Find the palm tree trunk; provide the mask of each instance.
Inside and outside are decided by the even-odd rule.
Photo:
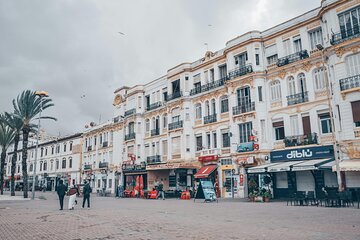
[[[14,141],[14,153],[12,158],[11,167],[11,196],[15,196],[15,175],[16,165],[17,157],[17,153],[19,138],[20,138],[19,134],[16,134]]]
[[[1,164],[0,171],[0,183],[1,195],[3,195],[3,191],[4,175],[4,167],[6,155],[6,150],[7,149],[3,148],[1,154],[1,161],[0,166]]]
[[[27,127],[25,127],[22,129],[23,133],[23,139],[22,158],[22,164],[23,182],[23,194],[24,198],[28,198],[28,182],[27,163],[27,156],[28,142],[29,128]],[[33,179],[33,184],[35,184],[35,179]]]

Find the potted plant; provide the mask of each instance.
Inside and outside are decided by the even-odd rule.
[[[254,191],[252,192],[250,192],[249,195],[249,200],[252,202],[254,202],[256,197],[257,197],[257,193]]]
[[[262,194],[264,202],[269,202],[271,197],[271,193],[270,190],[265,190]]]

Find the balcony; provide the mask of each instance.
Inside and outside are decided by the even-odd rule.
[[[212,114],[212,115],[205,116],[204,119],[204,124],[207,124],[212,123],[217,121],[216,114]]]
[[[108,162],[99,162],[99,168],[108,168]]]
[[[183,126],[183,121],[181,120],[182,121],[172,122],[174,123],[169,123],[168,126],[169,131],[174,130],[180,128],[184,127]]]
[[[87,149],[87,151],[92,151],[92,146],[88,146]]]
[[[167,95],[167,97],[166,101],[170,101],[181,97],[182,96],[182,92],[180,90],[179,92],[175,92],[171,94]]]
[[[90,164],[85,164],[83,168],[83,170],[91,170],[92,169],[92,165]]]
[[[125,141],[129,141],[130,140],[135,139],[136,134],[133,132],[132,133],[126,134],[125,137]]]
[[[113,122],[116,123],[120,121],[120,116],[115,117],[113,118]]]
[[[354,76],[342,79],[339,80],[340,86],[341,91],[347,90],[349,89],[356,88],[360,87],[360,75],[356,75]]]
[[[105,140],[102,144],[102,146],[103,148],[108,147],[108,142],[106,141]]]
[[[147,159],[147,163],[148,165],[161,163],[161,156],[159,155],[156,155],[152,156],[148,156]]]
[[[151,136],[156,136],[160,134],[160,132],[158,128],[156,129],[152,129],[151,132]]]
[[[309,101],[308,97],[308,93],[307,91],[305,92],[287,96],[287,101],[289,106],[292,105],[298,104],[302,103],[307,102]]]
[[[229,79],[233,79],[237,77],[245,75],[249,73],[253,72],[252,65],[250,64],[242,66],[241,66],[229,72]]]
[[[355,38],[360,36],[360,33],[359,26],[354,26],[354,27],[347,30],[344,30],[340,32],[333,34],[330,40],[331,45],[335,45],[345,41],[348,40]]]
[[[198,87],[193,88],[190,92],[191,97],[192,96],[203,92],[206,92],[219,87],[224,85],[227,79],[227,76],[216,81],[209,83],[206,84]]]
[[[124,116],[125,117],[127,117],[135,114],[136,113],[136,109],[135,108],[125,111]]]
[[[161,107],[162,103],[161,105],[161,102],[157,102],[153,103],[148,106],[147,106],[146,110],[149,111],[156,109],[160,107]]]
[[[279,67],[295,62],[309,57],[307,50],[302,50],[298,52],[287,56],[285,57],[279,58],[277,62],[277,66]]]
[[[243,114],[249,112],[255,111],[255,102],[247,102],[249,103],[245,103],[241,105],[233,107],[233,115],[238,115]]]
[[[316,133],[313,133],[305,135],[287,136],[284,140],[285,146],[286,147],[300,146],[305,145],[318,144],[318,137]]]

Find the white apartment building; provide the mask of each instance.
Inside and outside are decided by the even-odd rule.
[[[79,133],[52,140],[48,140],[40,141],[38,146],[36,170],[36,185],[41,187],[46,186],[47,191],[55,191],[59,179],[62,179],[66,185],[78,184],[80,183],[81,149],[82,142],[81,133]],[[27,172],[29,177],[28,181],[31,186],[33,182],[33,177],[36,146],[36,142],[34,139],[31,145],[29,145],[28,150]],[[22,143],[20,142],[18,149],[15,174],[15,184],[21,188],[23,184],[22,173]],[[11,163],[13,151],[9,150],[7,157],[6,176],[7,182],[7,186],[10,186],[11,172]]]
[[[166,75],[146,84],[120,88],[115,91],[114,114],[118,128],[114,135],[114,149],[121,149],[115,156],[122,160],[122,176],[120,182],[126,189],[133,190],[139,176],[144,180],[144,189],[152,189],[157,181],[164,181],[164,187],[168,192],[193,188],[196,178],[210,178],[216,184],[221,197],[247,197],[249,180],[261,186],[263,175],[270,175],[275,197],[282,197],[293,191],[317,191],[323,187],[337,187],[338,182],[335,170],[335,158],[339,158],[343,188],[355,188],[360,186],[359,162],[360,138],[360,91],[359,15],[360,2],[356,1],[323,0],[320,7],[264,31],[251,31],[228,41],[224,49],[214,52],[207,51],[203,58],[191,63],[183,63],[167,71]]]

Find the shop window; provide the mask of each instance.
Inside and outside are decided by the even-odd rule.
[[[283,121],[279,121],[277,122],[273,122],[273,126],[275,135],[275,140],[283,140],[285,138],[285,134],[284,125]]]
[[[329,113],[318,114],[319,117],[321,129],[321,133],[324,134],[331,133],[332,131],[332,127],[330,115]]]

